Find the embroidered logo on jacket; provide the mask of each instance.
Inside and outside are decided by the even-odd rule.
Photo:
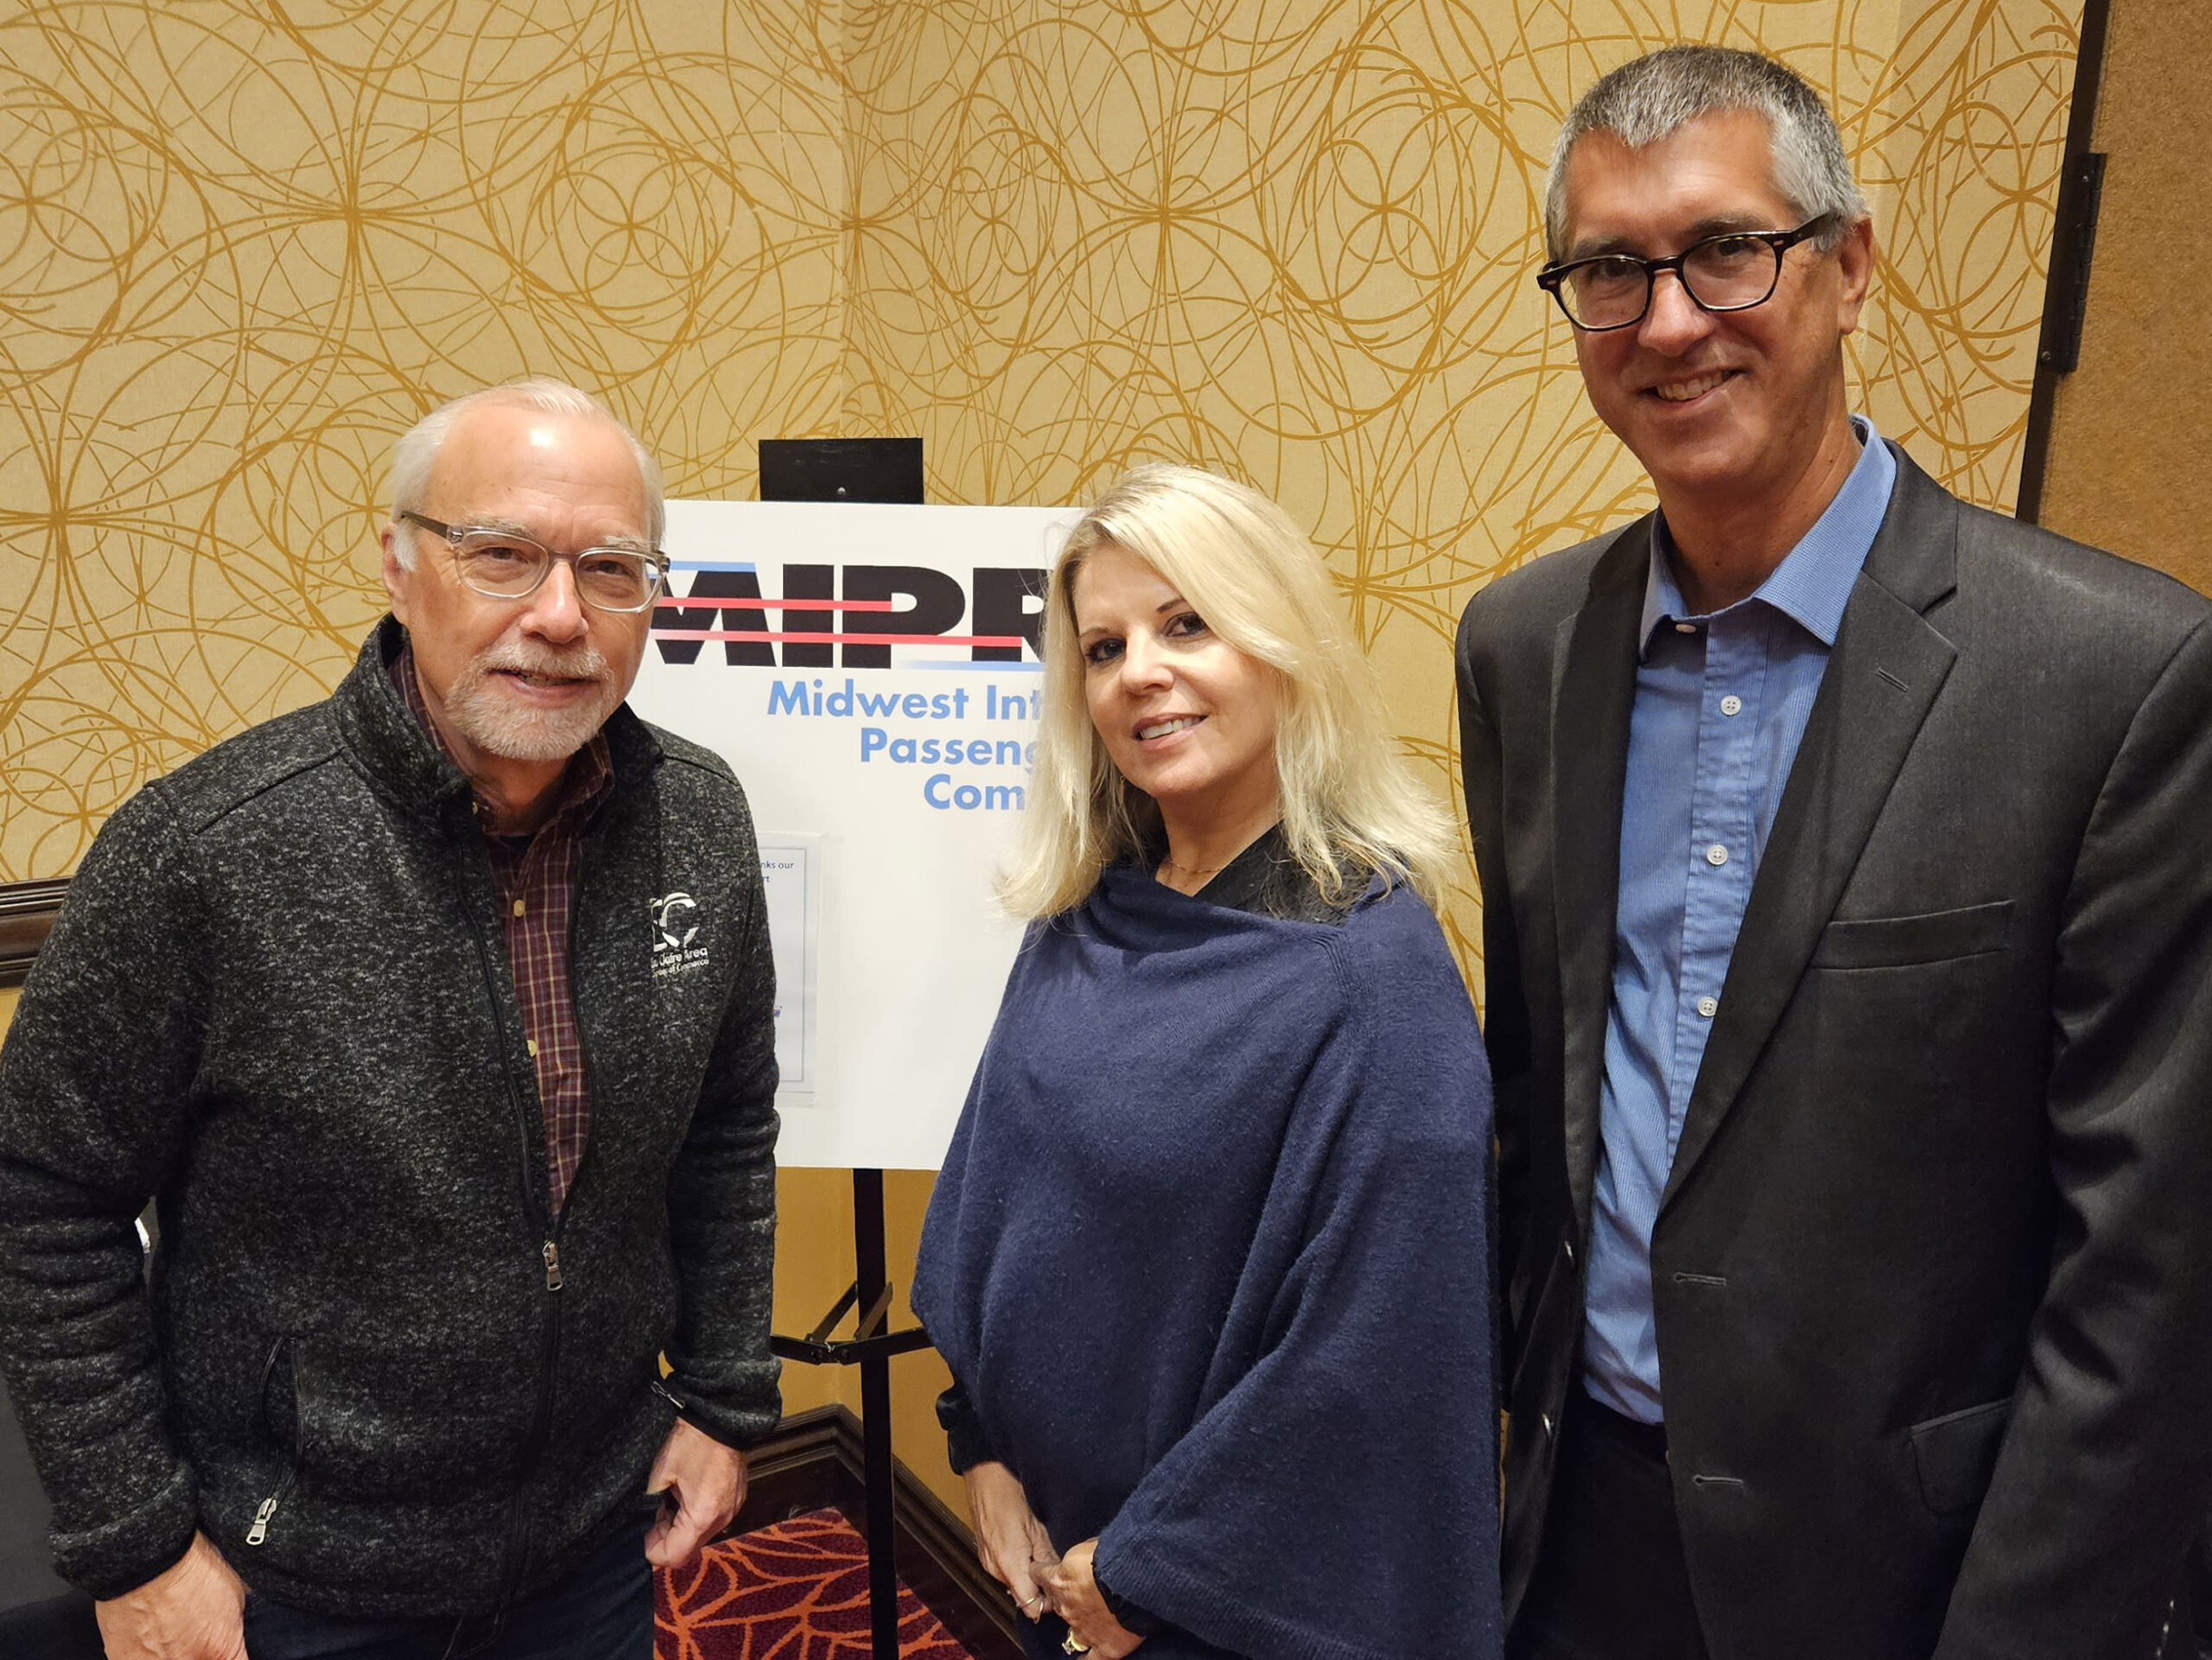
[[[652,900],[653,977],[657,980],[686,973],[708,966],[709,954],[706,945],[694,943],[699,932],[698,903],[689,894],[679,891]]]

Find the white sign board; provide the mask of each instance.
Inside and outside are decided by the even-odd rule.
[[[675,566],[630,703],[642,716],[723,754],[743,783],[760,834],[777,970],[781,1164],[836,1167],[937,1168],[948,1143],[1021,932],[994,907],[990,888],[1025,803],[1033,750],[1040,580],[1079,512],[1071,509],[670,501],[666,546]]]

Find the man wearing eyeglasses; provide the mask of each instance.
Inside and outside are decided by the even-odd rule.
[[[679,1564],[730,1521],[744,1495],[743,1447],[778,1421],[777,1369],[767,1340],[773,1205],[772,975],[753,835],[741,789],[722,762],[625,709],[665,570],[658,473],[639,442],[587,393],[537,380],[471,394],[434,412],[397,444],[381,569],[391,607],[332,699],[254,728],[140,792],[102,830],[27,984],[0,1063],[0,1359],[53,1505],[58,1568],[92,1594],[112,1660],[287,1660],[307,1655],[651,1660],[653,1564]],[[145,1278],[132,1221],[151,1198],[161,1225]]]
[[[1876,243],[1832,117],[1798,76],[1758,55],[1700,47],[1660,51],[1605,76],[1572,111],[1554,154],[1541,284],[1564,314],[1592,405],[1649,473],[1658,512],[1495,581],[1466,607],[1458,660],[1466,798],[1484,897],[1486,1035],[1497,1080],[1508,1412],[1503,1570],[1512,1653],[1541,1660],[1947,1660],[2146,1656],[2211,1474],[2212,868],[2212,633],[2204,601],[2159,576],[1961,504],[1851,410],[1844,352],[1875,270]]]

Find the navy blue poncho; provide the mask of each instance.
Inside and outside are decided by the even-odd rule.
[[[1433,917],[1411,892],[1376,882],[1338,925],[1252,915],[1175,893],[1133,866],[1115,867],[1081,906],[1029,930],[930,1205],[912,1302],[1058,1550],[1096,1536],[1099,1580],[1170,1627],[1145,1643],[1146,1660],[1219,1654],[1317,1660],[1485,1659],[1500,1652],[1486,1184],[1491,1107],[1485,1059],[1468,998]]]

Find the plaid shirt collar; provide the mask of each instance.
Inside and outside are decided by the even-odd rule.
[[[553,811],[531,835],[509,836],[494,831],[489,805],[479,792],[476,805],[487,862],[497,896],[511,973],[541,1106],[550,1208],[559,1213],[581,1164],[589,1132],[589,1086],[570,980],[568,935],[574,906],[584,822],[610,789],[613,776],[608,743],[597,733],[562,773]],[[449,760],[453,758],[429,712],[409,646],[392,662],[392,677],[415,717]]]
[[[613,772],[609,747],[603,730],[597,732],[571,760],[557,785],[554,809],[538,828],[543,830],[559,823],[565,830],[579,828],[611,788]],[[404,641],[389,667],[391,677],[414,717],[447,760],[466,773],[432,717],[416,672],[410,641]],[[493,836],[493,806],[480,790],[475,792],[475,808],[486,836]]]

